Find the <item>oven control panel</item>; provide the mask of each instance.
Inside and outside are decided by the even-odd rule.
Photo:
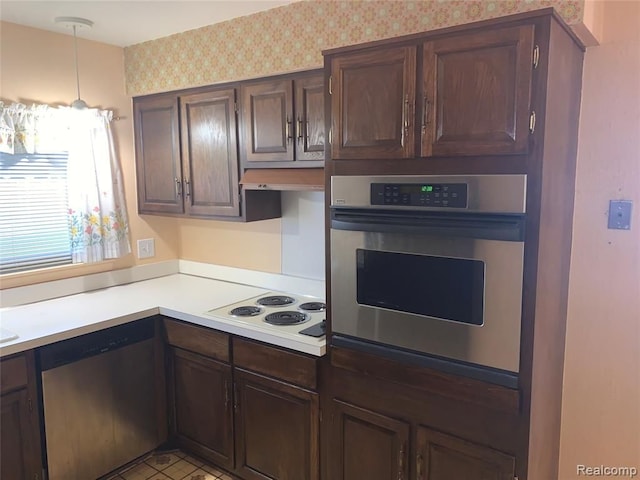
[[[467,190],[468,185],[465,183],[434,183],[412,184],[380,183],[371,183],[371,205],[411,206],[416,207],[428,207],[467,208]]]

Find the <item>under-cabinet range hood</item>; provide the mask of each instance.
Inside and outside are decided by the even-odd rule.
[[[268,169],[246,169],[240,183],[245,190],[269,190],[292,191],[324,191],[324,169],[320,168],[270,168]]]

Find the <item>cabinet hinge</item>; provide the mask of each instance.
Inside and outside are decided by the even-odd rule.
[[[531,134],[533,134],[535,130],[536,122],[536,116],[535,111],[532,111],[530,115],[529,130]]]
[[[241,205],[242,203],[242,195],[240,192],[238,195],[238,204]]]
[[[31,414],[33,411],[33,405],[31,397],[30,399],[29,397],[27,402],[28,404],[28,409]]]
[[[534,69],[538,67],[540,55],[540,49],[538,45],[535,45],[534,49],[533,50],[533,67]]]
[[[329,76],[329,83],[328,87],[329,91],[329,95],[332,95],[332,76]]]
[[[323,420],[322,410],[319,410],[319,421],[322,422]]]
[[[238,113],[238,103],[236,102],[234,102],[234,109],[235,113]]]

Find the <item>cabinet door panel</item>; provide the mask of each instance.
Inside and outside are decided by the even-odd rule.
[[[528,145],[532,64],[533,26],[528,25],[436,40],[425,43],[423,53],[424,97],[422,101],[422,156],[477,155],[526,153]]]
[[[478,480],[513,480],[515,473],[515,458],[504,453],[423,427],[419,427],[417,433],[417,441],[416,480]]]
[[[414,153],[414,122],[416,59],[416,47],[402,47],[373,52],[361,53],[336,57],[332,61],[332,158],[337,159],[360,158],[395,158],[412,157]]]
[[[239,203],[238,162],[235,109],[235,89],[226,89],[180,97],[182,121],[182,151],[185,174],[185,184],[184,193],[187,213],[191,215],[216,216],[240,216]]]
[[[331,460],[328,464],[330,471],[328,477],[334,480],[387,480],[408,479],[408,462],[409,424],[335,399],[332,403],[331,426],[331,437],[328,441]]]
[[[296,161],[312,160],[324,160],[325,135],[324,112],[324,85],[322,75],[295,80],[295,101],[296,123]]]
[[[140,99],[134,101],[137,182],[138,200],[138,212],[143,213],[184,213],[181,192],[182,177],[180,165],[180,153],[178,124],[179,118],[177,97],[173,95]]]
[[[236,431],[237,472],[248,480],[262,480],[266,479],[283,480],[317,480],[319,475],[319,406],[317,394],[301,388],[238,369],[236,369],[235,381],[237,390]]]
[[[171,352],[173,361],[173,403],[175,419],[174,430],[181,444],[203,457],[225,468],[233,468],[233,430],[231,396],[231,367],[203,356],[173,348]]]
[[[22,354],[3,359],[0,363],[0,384],[3,392],[0,396],[0,479],[29,480],[40,478],[43,470],[41,450],[39,415],[36,403],[36,377],[34,351],[30,350]]]
[[[283,80],[262,83],[245,85],[241,87],[243,126],[243,153],[245,161],[293,161],[294,156],[293,141],[293,89],[291,80]]]
[[[28,436],[30,431],[28,419],[27,396],[27,389],[0,396],[1,408],[0,418],[1,448],[1,459],[0,464],[1,478],[20,480],[32,479],[29,469],[28,458],[29,440]]]

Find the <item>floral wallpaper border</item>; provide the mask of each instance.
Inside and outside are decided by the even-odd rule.
[[[305,69],[320,67],[323,63],[321,50],[430,30],[554,6],[569,25],[581,22],[584,14],[584,0],[356,0],[345,1],[324,0],[306,0],[247,16],[124,48],[127,94],[134,96]]]

